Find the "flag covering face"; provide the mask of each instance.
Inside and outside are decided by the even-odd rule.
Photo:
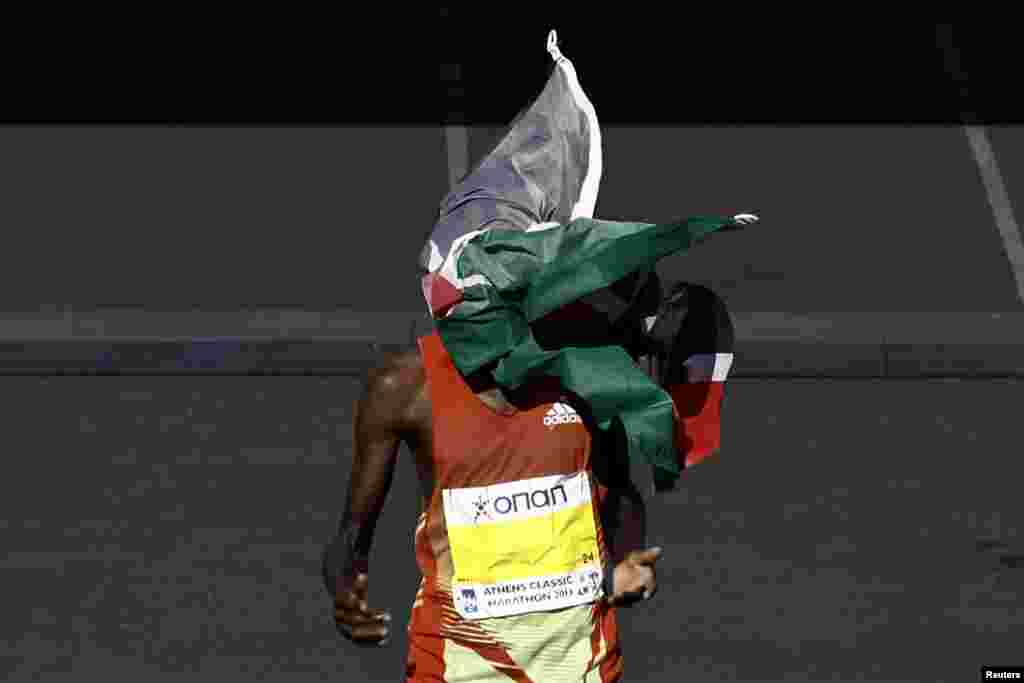
[[[559,51],[553,30],[548,38],[548,50],[555,64],[542,92],[514,123],[505,138],[442,200],[438,220],[421,253],[420,266],[425,272],[422,283],[424,296],[434,317],[442,317],[461,297],[461,291],[468,284],[457,275],[456,262],[460,249],[468,240],[494,227],[526,231],[566,223],[578,217],[592,217],[597,198],[602,168],[600,130],[595,110],[580,85],[573,65]]]
[[[651,373],[673,399],[676,424],[676,441],[680,467],[684,469],[699,463],[715,454],[721,448],[721,415],[725,386],[733,364],[734,331],[730,315],[722,299],[709,289],[694,285],[685,284],[676,287],[663,303],[658,315],[647,320],[655,364]],[[671,483],[655,479],[660,491],[671,488]]]

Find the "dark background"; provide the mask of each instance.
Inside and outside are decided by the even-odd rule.
[[[548,30],[557,29],[563,52],[589,73],[615,74],[623,78],[586,85],[606,123],[691,122],[901,122],[940,123],[961,120],[966,111],[994,123],[1021,122],[1023,111],[1012,91],[1015,74],[1015,23],[986,16],[944,25],[860,8],[838,8],[806,13],[728,11],[716,19],[679,6],[633,12],[590,7],[585,15],[572,8],[468,7],[373,12],[366,7],[335,21],[316,14],[187,17],[173,12],[125,26],[95,20],[23,23],[0,48],[7,59],[3,121],[125,122],[385,124],[432,124],[447,120],[504,124],[538,88],[551,64],[543,47]],[[460,67],[454,84],[452,64]]]

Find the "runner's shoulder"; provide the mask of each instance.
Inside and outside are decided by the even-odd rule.
[[[367,372],[364,379],[364,389],[361,401],[365,407],[373,409],[374,413],[403,421],[416,401],[422,396],[425,383],[425,374],[419,350],[414,348],[397,352],[386,353]]]

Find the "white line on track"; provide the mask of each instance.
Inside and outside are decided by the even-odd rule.
[[[1024,304],[1024,244],[1019,226],[1014,215],[1012,204],[1007,193],[994,151],[990,143],[985,126],[967,126],[964,129],[983,182],[991,209],[1016,281],[1018,299]]]

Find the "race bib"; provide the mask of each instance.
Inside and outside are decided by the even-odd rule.
[[[455,609],[466,619],[483,619],[559,609],[589,603],[602,597],[602,566],[591,499],[591,484],[585,471],[570,475],[555,475],[481,487],[443,490],[443,503],[454,569],[452,590]]]

